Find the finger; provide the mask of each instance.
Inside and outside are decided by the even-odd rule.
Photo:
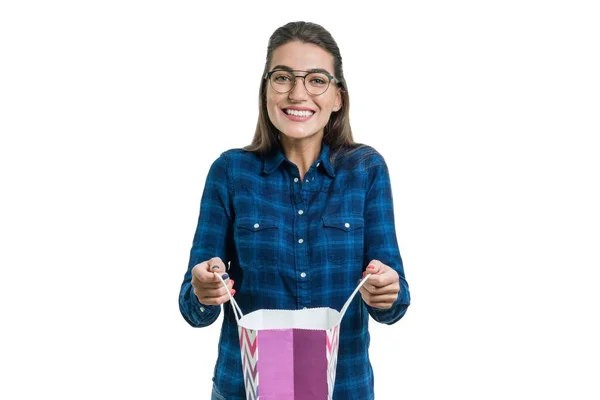
[[[209,269],[207,269],[211,272],[216,272],[222,274],[227,272],[226,267],[222,260],[218,257],[214,257],[207,261],[207,262]]]
[[[383,295],[373,296],[369,299],[370,301],[368,304],[376,308],[387,309],[391,308],[398,297],[398,293],[391,295]]]
[[[233,288],[233,284],[230,280],[226,282],[227,289],[225,289],[221,283],[219,286],[214,287],[207,287],[204,285],[200,285],[199,290],[203,295],[203,296],[210,297],[220,297],[224,295],[226,295],[228,290],[231,291]]]
[[[362,288],[359,290],[360,292],[363,300],[367,305],[371,305],[372,303],[373,295],[365,289]]]
[[[211,271],[213,266],[215,267],[215,271],[221,271],[221,265],[214,263],[211,267],[211,261],[215,259],[213,259],[206,261],[202,262],[196,265],[192,269],[192,284],[194,284],[194,279],[199,282],[205,283],[210,282],[219,282],[217,278],[215,277],[213,272]]]
[[[211,281],[201,283],[202,288],[207,289],[218,289],[223,287],[222,281],[217,278],[215,281],[215,279],[209,280]],[[234,284],[234,282],[228,274],[224,274],[222,277],[226,284],[229,285],[229,283]]]
[[[371,285],[380,288],[390,285],[399,284],[399,275],[395,270],[388,266],[384,266],[385,272],[376,275],[372,275],[367,282]]]
[[[378,260],[371,260],[368,265],[365,272],[371,274],[378,274],[383,272],[383,267],[386,267],[383,263]]]
[[[381,296],[373,295],[367,292],[366,294],[363,294],[363,300],[370,306],[377,308],[387,309],[391,307],[397,298],[397,294],[395,295],[387,295]]]
[[[398,295],[397,293],[391,293],[393,294],[376,295],[372,295],[370,299],[371,303],[392,303],[397,299]]]
[[[228,274],[226,273],[219,275],[221,274],[216,272],[214,273],[213,274],[213,280],[212,284],[217,286],[221,288],[223,288],[223,282],[229,286],[229,285],[231,281]],[[221,279],[224,281],[222,282]]]
[[[214,304],[214,298],[226,295],[228,296],[223,284],[219,278],[215,276],[215,273],[210,273],[206,270],[209,269],[208,262],[197,264],[193,269],[192,286],[195,294],[200,302],[204,304]],[[226,285],[229,290],[233,290],[234,281],[229,278],[228,274],[223,274],[222,278],[224,279]],[[203,270],[208,275],[201,275]],[[200,278],[196,277],[201,274]]]
[[[360,293],[364,301],[367,302],[368,298],[372,295],[363,287],[362,286],[359,290],[359,294]]]
[[[375,295],[390,294],[397,293],[400,287],[396,284],[391,284],[383,286],[378,286],[365,283],[363,286],[368,292]]]
[[[370,284],[364,283],[360,290],[361,292],[364,291],[370,293],[372,293],[375,289],[376,288],[372,285],[368,285]]]
[[[216,300],[218,304],[222,304],[226,303],[230,301],[230,299],[229,295],[225,295],[220,297]],[[235,291],[230,295],[234,296],[235,292]]]
[[[390,284],[389,278],[388,278],[384,275],[371,275],[367,281],[365,282],[364,286],[366,286],[374,288],[379,288],[384,287]]]
[[[219,305],[224,303],[230,300],[228,292],[218,296],[213,296],[207,295],[200,297],[199,296],[199,300],[202,304],[211,305]],[[231,296],[234,296],[236,292],[235,289],[231,289]]]
[[[196,280],[198,281],[202,280],[202,278],[204,275],[208,276],[207,272],[206,275],[205,272],[208,264],[206,260],[203,262],[199,263],[194,266],[191,271],[192,275],[192,281]]]
[[[219,296],[227,293],[221,282],[217,283],[212,283],[204,284],[200,283],[194,287],[197,288],[198,292],[203,294],[207,296],[209,295],[212,297]],[[231,291],[234,287],[235,282],[234,284],[233,280],[227,280],[226,283],[227,289]]]
[[[374,292],[377,288],[386,286],[387,285],[383,284],[381,279],[382,275],[370,275],[368,279],[363,282],[362,287],[366,288],[369,292]],[[364,280],[366,275],[367,275],[367,271],[363,272],[363,278],[357,281],[360,285],[360,282]]]

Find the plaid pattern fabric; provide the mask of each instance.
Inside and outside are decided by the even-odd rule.
[[[358,295],[341,323],[334,400],[367,400],[373,398],[373,374],[368,354],[369,342],[369,315],[378,323],[393,324],[403,316],[411,300],[396,239],[391,188],[388,170],[383,157],[372,148],[364,145],[331,154],[329,146],[324,144],[320,155],[301,181],[297,167],[286,159],[280,148],[265,157],[239,149],[226,151],[214,162],[207,176],[187,271],[180,292],[179,303],[182,316],[194,327],[208,326],[216,320],[221,311],[221,306],[207,306],[199,303],[191,287],[191,267],[213,257],[220,257],[229,267],[228,273],[235,282],[236,299],[245,314],[260,309],[296,309],[316,307],[330,307],[339,311],[356,286],[370,260],[377,259],[393,268],[400,274],[401,292],[393,307],[387,310],[376,309],[366,305]],[[228,302],[223,308],[224,316],[213,380],[220,393],[229,400],[245,400],[244,381],[237,324]]]

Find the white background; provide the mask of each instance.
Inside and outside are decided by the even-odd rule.
[[[295,19],[320,23],[334,35],[341,49],[352,103],[351,118],[356,140],[376,147],[388,161],[392,178],[399,242],[413,301],[404,319],[392,326],[371,325],[377,399],[600,399],[599,297],[598,280],[600,233],[599,192],[600,16],[592,1],[436,1],[398,2],[394,7],[378,2],[263,2],[205,4],[199,1],[4,1],[0,7],[0,258],[1,341],[0,346],[0,399],[209,399],[220,321],[206,329],[191,329],[179,314],[177,300],[195,227],[204,180],[210,164],[224,150],[249,144],[256,124],[258,89],[269,37],[276,28]]]

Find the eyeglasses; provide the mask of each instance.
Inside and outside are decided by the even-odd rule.
[[[340,81],[324,70],[319,70],[305,71],[286,69],[276,69],[267,73],[264,79],[268,79],[273,90],[278,93],[283,94],[288,93],[293,90],[297,78],[303,78],[303,82],[306,90],[309,95],[317,96],[326,92],[332,81],[338,85]],[[309,72],[305,75],[295,75],[294,72]]]

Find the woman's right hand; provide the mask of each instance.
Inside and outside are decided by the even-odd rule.
[[[215,272],[222,276],[233,297],[235,290],[233,287],[234,281],[230,279],[226,271],[225,265],[219,257],[215,257],[209,260],[199,263],[192,268],[192,280],[191,282],[194,292],[200,303],[207,305],[219,305],[229,301],[229,297],[220,279],[215,274]]]

